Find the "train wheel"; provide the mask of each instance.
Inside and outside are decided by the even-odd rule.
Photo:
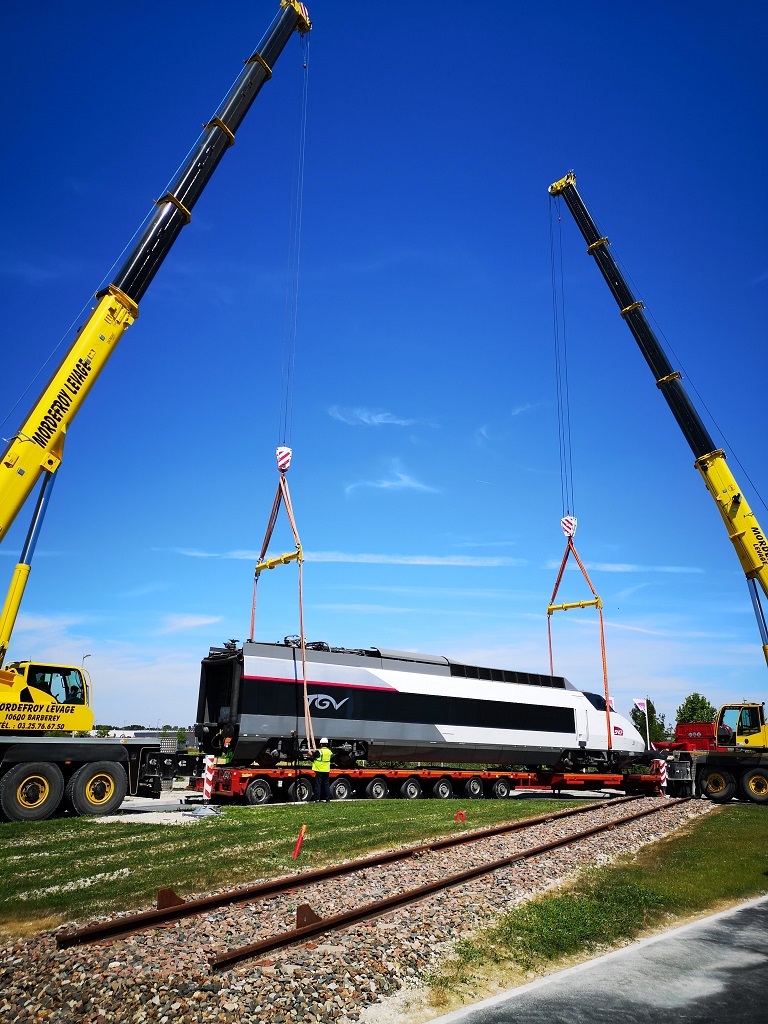
[[[453,797],[453,789],[451,780],[448,778],[441,778],[434,783],[432,787],[432,797],[440,799],[449,799]]]
[[[347,778],[342,776],[333,780],[330,787],[331,798],[335,800],[347,800],[352,797],[353,789],[351,781]]]
[[[748,772],[743,776],[741,784],[743,792],[750,800],[761,804],[768,803],[768,770],[757,768]]]
[[[385,799],[388,795],[389,789],[388,784],[386,779],[382,777],[376,777],[367,784],[365,792],[370,799]]]
[[[301,777],[291,784],[288,788],[288,797],[290,801],[301,803],[305,803],[309,801],[313,794],[313,786],[309,779]]]
[[[725,769],[705,769],[701,778],[701,790],[703,795],[714,802],[724,803],[729,802],[736,794],[736,784],[733,775]]]
[[[419,799],[422,795],[422,788],[418,778],[412,777],[403,782],[400,788],[400,794],[402,798],[410,800]]]
[[[72,776],[66,786],[65,799],[68,806],[75,814],[83,816],[92,815],[105,815],[113,812],[120,806],[127,792],[127,777],[122,765],[114,762],[102,761],[81,766]]]
[[[484,792],[482,779],[475,776],[467,780],[464,785],[464,791],[466,796],[470,799],[479,799],[483,798]]]
[[[494,798],[501,799],[505,799],[509,797],[512,791],[512,787],[508,779],[500,778],[495,780],[492,787],[492,791]]]
[[[246,803],[250,805],[260,805],[265,804],[271,801],[273,794],[268,780],[256,778],[250,781],[244,793]]]
[[[14,765],[0,780],[0,808],[8,821],[37,821],[47,819],[55,812],[61,801],[64,790],[64,781],[62,773],[57,765],[43,762]]]

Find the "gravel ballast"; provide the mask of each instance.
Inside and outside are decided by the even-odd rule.
[[[409,984],[448,955],[453,942],[492,922],[500,913],[566,880],[584,866],[604,864],[674,831],[713,807],[702,800],[678,804],[657,797],[633,804],[600,807],[591,815],[547,823],[523,831],[416,857],[255,903],[231,906],[163,928],[89,946],[57,950],[53,932],[3,948],[0,972],[0,1010],[6,1024],[78,1022],[184,1022],[206,1024],[354,1021],[369,1005]],[[611,820],[654,805],[664,805],[664,810],[589,839],[510,866],[461,886],[340,932],[327,932],[305,945],[280,950],[259,961],[248,961],[229,971],[213,974],[207,964],[212,954],[295,927],[295,906],[306,902],[323,918],[431,880],[577,832],[600,819]]]

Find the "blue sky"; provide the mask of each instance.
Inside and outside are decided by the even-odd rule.
[[[605,604],[609,677],[618,709],[628,712],[633,697],[648,695],[669,719],[686,694],[701,691],[714,703],[765,696],[766,669],[742,571],[689,452],[566,209],[551,214],[547,186],[569,169],[679,368],[716,420],[707,424],[739,457],[729,463],[765,524],[764,381],[768,224],[759,186],[766,164],[764,61],[768,15],[760,5],[590,3],[563,9],[521,4],[395,3],[311,5],[306,152],[289,484],[304,548],[307,637],[340,645],[410,649],[524,670],[547,671],[546,610],[563,549],[550,259],[550,215],[562,239],[577,547]],[[287,48],[140,307],[141,311],[73,425],[9,656],[86,661],[95,681],[97,721],[186,724],[194,719],[200,660],[211,645],[248,635],[253,569],[278,481],[273,449],[280,441],[281,368],[302,77],[302,49],[296,37]],[[181,24],[142,0],[124,18],[84,0],[75,5],[15,5],[0,12],[5,140],[1,193],[0,296],[3,312],[3,437],[11,437],[51,369],[34,378],[103,283],[268,26],[278,3],[186,3]],[[585,610],[554,616],[555,668],[583,689],[602,688],[596,615]],[[275,641],[298,630],[295,565],[261,577],[256,638]],[[2,561],[9,576],[26,533],[29,507],[2,546]],[[578,573],[567,573],[562,601],[589,596]],[[293,548],[287,521],[281,519],[271,551]]]

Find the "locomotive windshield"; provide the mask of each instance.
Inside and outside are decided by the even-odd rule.
[[[604,697],[598,694],[582,691],[585,697],[596,710],[601,711],[606,711],[606,702]]]

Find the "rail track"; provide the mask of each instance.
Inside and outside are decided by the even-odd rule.
[[[197,899],[184,900],[171,890],[159,890],[157,909],[123,916],[55,934],[57,948],[109,941],[148,929],[180,927],[183,919],[194,919],[194,935],[216,933],[216,911],[228,906],[242,907],[245,919],[237,934],[213,938],[214,949],[206,954],[210,971],[224,971],[243,961],[260,957],[280,948],[308,942],[315,937],[390,913],[395,909],[414,904],[439,891],[458,887],[501,869],[580,842],[685,802],[681,800],[668,800],[648,806],[642,798],[631,796],[475,831],[335,865],[230,890]],[[309,890],[308,898],[317,905],[336,903],[329,898],[328,884],[353,876],[364,880],[364,892],[375,892],[375,869],[401,861],[396,892],[389,878],[384,886],[391,890],[380,898],[368,900],[335,913],[316,914],[308,901],[296,906],[292,899],[299,890]],[[260,929],[259,913],[264,902],[280,896],[291,905],[282,911],[283,921],[295,910],[295,925],[250,942],[242,941]],[[439,857],[460,852],[462,863],[469,864],[458,871]],[[544,827],[557,827],[558,835],[541,842],[537,832]],[[641,801],[645,806],[628,814],[622,814],[625,805]],[[589,822],[585,828],[570,828],[585,819]]]

